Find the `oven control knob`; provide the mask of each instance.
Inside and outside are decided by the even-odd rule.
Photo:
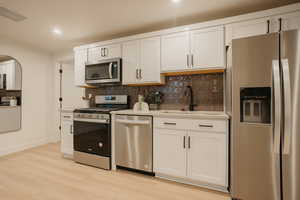
[[[99,144],[98,144],[101,149],[103,147],[103,143],[99,142]]]

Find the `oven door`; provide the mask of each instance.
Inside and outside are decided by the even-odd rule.
[[[90,63],[86,64],[85,71],[85,80],[87,84],[107,83],[121,82],[121,59],[109,59],[111,60],[107,60],[96,63]]]
[[[110,124],[95,122],[91,122],[74,120],[74,150],[77,151],[85,153],[93,154],[106,157],[110,157],[111,155],[111,143]]]

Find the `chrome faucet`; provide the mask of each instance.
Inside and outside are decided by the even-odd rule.
[[[194,96],[192,86],[187,86],[187,89],[185,93],[185,96],[190,96],[189,107],[189,111],[194,111],[194,106],[195,108],[196,104],[194,104]]]

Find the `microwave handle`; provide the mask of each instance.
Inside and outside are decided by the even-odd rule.
[[[113,78],[112,75],[112,69],[113,63],[110,63],[109,66],[109,78],[112,79]]]

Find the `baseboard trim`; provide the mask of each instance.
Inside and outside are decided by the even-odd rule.
[[[155,173],[155,177],[163,179],[180,183],[184,184],[191,185],[204,188],[211,190],[212,190],[224,193],[229,194],[229,192],[226,187],[210,184],[202,182],[200,182],[183,178],[176,177],[168,175],[167,175],[160,173]]]
[[[50,143],[49,142],[49,138],[40,138],[42,139],[38,139],[32,142],[26,143],[21,144],[10,147],[6,147],[5,149],[0,149],[0,156],[3,156],[18,152],[35,147]]]

